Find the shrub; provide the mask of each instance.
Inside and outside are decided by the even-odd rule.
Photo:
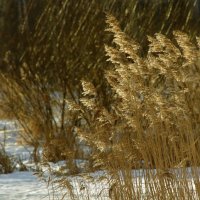
[[[1,144],[0,153],[0,175],[1,173],[4,174],[11,173],[13,172],[15,168],[15,164],[14,159],[13,157],[7,154],[3,146]]]

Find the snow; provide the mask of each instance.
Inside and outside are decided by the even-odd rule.
[[[40,180],[35,176],[33,171],[27,171],[23,172],[15,171],[14,173],[8,174],[0,174],[0,200],[42,200],[61,199],[65,195],[64,199],[71,199],[70,195],[63,193],[63,191],[56,188],[56,184],[54,189],[50,185],[49,190],[46,183]],[[20,158],[26,166],[33,170],[34,169],[34,165],[31,160],[31,154],[32,148],[27,146],[27,147],[22,146],[17,143],[17,137],[19,131],[14,122],[0,121],[0,144],[4,143],[5,138],[5,148],[6,152],[16,158]],[[85,178],[77,177],[72,177],[68,179],[73,187],[74,195],[75,193],[74,199],[88,199],[89,195],[91,200],[95,200],[102,199],[106,200],[109,199],[108,194],[108,186],[106,182],[100,182],[92,180],[85,180]],[[54,170],[58,170],[62,166],[64,161],[62,161],[55,164],[53,163],[49,163]],[[104,172],[97,172],[90,175],[96,180],[101,177]],[[84,164],[81,160],[77,160],[77,162],[80,166]],[[45,167],[42,168],[45,170]]]
[[[38,180],[36,176],[33,175],[33,172],[29,171],[21,172],[17,172],[16,170],[16,172],[9,174],[0,174],[0,200],[34,200],[49,199],[48,194],[49,192],[45,183]],[[2,144],[5,138],[5,149],[7,153],[15,157],[15,158],[19,158],[25,163],[31,166],[33,165],[30,160],[30,153],[32,149],[33,148],[18,145],[16,140],[18,132],[16,128],[15,122],[0,121],[0,143]]]
[[[16,129],[14,122],[0,121],[0,143],[3,143],[5,137],[5,149],[7,153],[15,157],[20,157],[24,164],[29,167],[29,171],[22,172],[16,171],[10,174],[0,174],[0,200],[47,200],[56,199],[61,200],[64,194],[64,200],[72,199],[69,192],[65,195],[66,190],[59,189],[56,184],[48,188],[46,183],[38,179],[34,174],[34,165],[30,158],[32,148],[28,147],[20,146],[16,141],[17,136],[18,132]],[[80,176],[73,176],[63,179],[68,180],[67,185],[72,188],[75,200],[84,200],[88,199],[93,200],[109,200],[109,192],[110,186],[114,183],[110,182],[111,179],[108,174],[104,171],[96,171],[98,172],[87,174],[83,174]],[[184,178],[182,181],[182,175],[186,173],[190,189],[190,191],[194,193],[194,197],[198,196],[195,191],[195,186],[194,181],[192,174],[193,168],[180,168],[178,169],[172,169],[171,171],[174,176],[178,178],[176,183],[177,184],[173,185],[175,191],[184,186]],[[145,179],[147,171],[145,170],[133,170],[132,172],[133,182],[134,188],[140,192],[140,198],[148,199],[147,198],[149,187]],[[49,163],[52,169],[58,171],[63,165],[65,161],[63,161],[56,163]],[[148,179],[153,185],[157,184],[156,176],[158,171],[152,169],[150,174],[152,174],[153,179]],[[120,171],[119,174],[123,183],[123,172]],[[77,164],[82,165],[82,160],[77,160]],[[198,167],[196,173],[200,174],[200,170]],[[45,167],[42,168],[45,170]]]
[[[3,200],[36,200],[45,199],[43,200],[49,199],[48,194],[48,190],[45,184],[37,180],[36,176],[35,175],[34,177],[32,172],[15,172],[13,173],[0,175],[0,199]]]

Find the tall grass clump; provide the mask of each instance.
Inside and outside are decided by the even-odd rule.
[[[63,159],[62,152],[64,148],[68,153],[68,157],[83,157],[77,154],[83,154],[75,142],[75,137],[73,127],[80,123],[77,113],[73,115],[68,109],[65,99],[69,99],[75,103],[79,103],[79,99],[81,95],[80,79],[88,79],[92,81],[101,97],[102,105],[109,109],[112,93],[109,92],[108,85],[102,77],[105,69],[109,69],[105,58],[105,54],[103,44],[111,41],[109,34],[104,34],[105,20],[105,11],[109,11],[119,17],[124,30],[142,42],[146,41],[144,35],[147,33],[151,35],[156,31],[165,32],[170,35],[172,28],[176,27],[184,30],[189,27],[194,19],[194,10],[197,6],[197,2],[185,4],[180,2],[182,1],[166,3],[159,1],[155,3],[135,0],[129,1],[110,0],[101,2],[94,0],[91,2],[81,1],[71,1],[63,0],[57,4],[53,1],[14,1],[0,2],[2,12],[6,14],[0,18],[1,24],[1,38],[4,43],[1,47],[0,60],[0,73],[1,85],[0,108],[8,117],[17,119],[20,125],[25,131],[21,134],[25,143],[34,146],[34,154],[36,159],[39,146],[43,146],[45,150],[45,157],[49,160],[54,161]],[[52,144],[62,142],[62,148]],[[179,10],[180,5],[184,8],[186,8],[184,13]],[[170,22],[169,26],[170,19],[177,19]],[[162,16],[157,14],[162,12]],[[16,22],[12,19],[17,18]],[[194,35],[194,31],[190,34]]]
[[[0,174],[4,174],[11,173],[15,170],[16,166],[15,160],[14,159],[12,155],[9,155],[8,151],[7,153],[5,148],[6,146],[6,137],[5,128],[0,134],[4,134],[2,138],[3,138],[3,141],[0,142]]]
[[[91,159],[93,162],[93,169],[107,170],[110,174],[114,182],[110,195],[115,199],[188,199],[193,199],[197,197],[199,193],[199,183],[198,174],[200,161],[199,152],[199,100],[199,38],[197,37],[195,41],[191,41],[188,35],[179,31],[174,31],[172,40],[168,39],[165,35],[158,33],[152,37],[148,36],[149,46],[148,51],[146,56],[142,55],[140,45],[125,34],[120,28],[119,24],[114,17],[107,15],[107,22],[108,26],[107,30],[113,34],[113,46],[105,46],[107,54],[108,60],[112,65],[112,69],[105,72],[106,79],[110,86],[113,98],[112,103],[106,109],[98,99],[98,95],[95,88],[92,83],[84,80],[82,81],[83,91],[83,96],[80,100],[81,105],[76,105],[67,100],[70,109],[75,112],[79,111],[81,119],[85,110],[88,110],[88,120],[80,127],[76,127],[77,138],[89,145],[92,150]]]
[[[110,195],[114,198],[124,199],[141,198],[144,184],[146,198],[170,198],[175,194],[179,198],[190,195],[191,184],[186,181],[186,167],[192,167],[192,176],[196,177],[196,168],[199,164],[199,132],[199,39],[194,36],[199,31],[193,10],[197,7],[197,1],[163,1],[141,1],[137,0],[125,1],[114,0],[106,1],[71,1],[63,0],[56,4],[51,1],[32,1],[24,7],[24,11],[20,23],[16,25],[17,35],[13,37],[11,27],[7,27],[7,23],[1,18],[2,30],[8,30],[9,34],[2,32],[8,42],[2,48],[0,55],[0,105],[1,111],[0,115],[12,119],[16,119],[24,131],[20,134],[22,142],[34,147],[34,161],[39,162],[38,149],[42,146],[44,166],[50,161],[54,162],[65,160],[70,171],[66,174],[75,174],[79,172],[76,165],[75,159],[87,159],[90,165],[88,171],[106,170],[110,173],[114,182]],[[107,21],[109,34],[104,34],[103,30],[106,25],[104,21],[105,11],[110,12],[120,18],[120,24],[112,16],[108,16]],[[71,191],[71,187],[65,179],[65,171],[60,182]],[[183,169],[179,172],[184,179],[179,180],[171,169]],[[138,173],[132,175],[132,169],[141,169],[139,174],[144,177],[138,179]],[[179,31],[173,32],[172,29],[188,30],[188,35]],[[1,3],[8,11],[12,4]],[[89,153],[85,156],[83,150],[89,147]],[[108,44],[105,48],[108,59],[107,63],[103,44]],[[81,94],[81,87],[80,80],[82,80],[83,94]],[[195,186],[198,193],[198,178]],[[149,47],[144,46],[147,42]]]
[[[5,174],[12,173],[16,168],[16,166],[14,158],[5,151],[4,147],[1,146],[0,149],[0,174]]]
[[[15,163],[13,157],[8,154],[3,147],[0,147],[0,174],[5,174],[12,173],[15,169],[16,168]]]

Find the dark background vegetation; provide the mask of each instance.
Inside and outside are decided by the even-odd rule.
[[[89,80],[94,83],[101,98],[102,104],[109,109],[110,101],[112,101],[112,94],[104,78],[104,72],[111,67],[106,59],[104,48],[104,44],[110,44],[112,40],[111,34],[105,32],[106,25],[105,20],[105,14],[109,13],[113,15],[118,19],[123,30],[142,45],[141,55],[145,55],[148,42],[146,36],[159,32],[168,35],[170,38],[173,30],[182,30],[189,34],[192,38],[199,34],[200,2],[193,0],[122,0],[106,0],[104,1],[92,0],[87,1],[83,0],[62,0],[58,1],[52,0],[0,0],[0,68],[1,78],[0,83],[2,100],[0,103],[0,109],[4,118],[6,117],[17,119],[26,131],[26,142],[34,146],[36,151],[39,145],[39,139],[44,139],[44,147],[50,148],[52,139],[65,140],[69,149],[75,148],[75,140],[72,127],[80,123],[77,115],[72,116],[67,112],[65,99],[69,98],[77,103],[82,91],[80,83],[81,79]],[[54,112],[56,105],[59,109],[60,123],[57,122]],[[53,159],[58,156],[63,149],[59,149],[52,147],[52,152],[58,152]],[[59,103],[56,97],[56,91],[59,95]],[[88,113],[87,119],[91,117]]]
[[[184,30],[192,35],[198,33],[200,10],[199,6],[199,1],[173,0],[115,0],[99,1],[95,0],[85,1],[81,0],[75,1],[52,1],[13,0],[1,1],[0,18],[1,56],[1,70],[7,68],[3,60],[6,51],[10,50],[14,58],[16,74],[19,69],[22,55],[31,47],[35,46],[48,49],[44,53],[48,54],[48,58],[55,53],[63,54],[65,61],[68,62],[67,66],[73,65],[73,70],[67,70],[67,73],[73,81],[79,80],[79,76],[90,75],[98,79],[94,74],[94,67],[98,72],[105,68],[105,63],[103,46],[109,39],[108,35],[104,33],[105,25],[105,12],[113,14],[121,23],[122,28],[131,36],[140,41],[145,41],[146,35],[151,35],[157,32],[161,32],[170,35],[172,30]],[[60,68],[57,62],[49,63],[51,67],[45,70],[49,73],[56,71],[58,73]],[[46,66],[41,62],[43,73]]]

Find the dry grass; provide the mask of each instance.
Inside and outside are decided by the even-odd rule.
[[[6,129],[4,129],[4,130],[0,132],[0,134],[3,134],[3,138],[2,136],[0,137],[4,140],[0,142],[0,174],[4,174],[11,173],[15,170],[16,166],[15,160],[14,160],[13,156],[9,155],[6,151],[5,149],[6,145]]]
[[[108,59],[113,68],[104,74],[111,89],[107,92],[112,96],[111,103],[105,107],[102,100],[93,84],[83,79],[82,83],[83,91],[82,96],[79,100],[66,96],[62,92],[61,99],[51,98],[52,88],[42,87],[36,77],[32,80],[25,78],[14,80],[2,74],[1,77],[5,84],[2,88],[2,96],[4,107],[18,119],[25,131],[26,142],[34,146],[36,151],[40,143],[48,150],[44,161],[55,160],[59,156],[58,160],[63,158],[69,160],[68,165],[71,169],[71,173],[77,173],[72,159],[77,158],[72,145],[75,140],[89,146],[92,151],[88,158],[92,165],[89,171],[105,170],[110,174],[114,183],[110,185],[109,196],[114,199],[195,199],[199,193],[198,167],[200,163],[199,150],[199,91],[199,38],[192,42],[186,33],[176,31],[172,40],[161,34],[157,34],[153,37],[148,36],[149,46],[147,55],[143,57],[140,45],[125,34],[120,28],[119,24],[114,17],[107,15],[108,31],[113,34],[113,46],[105,46]],[[68,181],[62,175],[61,171],[58,177],[49,166],[49,171],[53,178],[50,182],[58,184],[66,189],[73,198],[73,189]],[[73,132],[75,137],[72,141],[63,134],[68,129]],[[72,123],[76,118],[79,122],[65,125],[64,115],[66,120],[73,116]],[[36,76],[30,71],[23,71],[28,76]],[[61,121],[55,121],[57,116]],[[190,176],[190,182],[188,178],[188,169]],[[136,170],[140,170],[139,176]],[[54,133],[59,133],[58,137]]]
[[[114,183],[110,189],[110,198],[116,199],[194,199],[200,192],[198,173],[198,169],[200,162],[199,151],[200,95],[199,78],[200,67],[199,58],[200,38],[192,39],[186,34],[179,31],[175,31],[171,40],[167,37],[159,33],[147,37],[149,45],[145,56],[143,46],[131,38],[120,29],[120,25],[115,18],[109,15],[107,17],[107,31],[113,35],[113,44],[105,47],[108,60],[107,64],[110,69],[106,71],[105,76],[107,83],[102,83],[102,69],[105,65],[102,47],[99,55],[97,50],[102,40],[96,40],[100,28],[104,27],[103,23],[95,29],[93,24],[82,27],[82,23],[70,24],[73,32],[68,27],[68,22],[64,20],[69,10],[73,9],[75,15],[80,16],[80,21],[85,22],[92,18],[94,23],[103,15],[100,11],[93,16],[97,6],[94,2],[91,6],[86,20],[82,14],[88,3],[81,7],[81,3],[75,4],[62,2],[58,7],[53,1],[48,4],[36,24],[32,39],[27,46],[26,50],[20,58],[17,66],[11,53],[7,52],[4,61],[12,73],[0,73],[1,84],[0,117],[17,119],[24,132],[21,134],[24,142],[34,147],[35,162],[38,162],[37,151],[39,146],[43,146],[43,153],[44,166],[49,161],[67,160],[71,173],[77,173],[78,171],[74,162],[74,158],[82,158],[78,152],[79,143],[90,146],[91,152],[87,157],[91,165],[90,171],[105,170],[110,174]],[[78,81],[86,76],[93,63],[95,65],[90,72],[89,77],[96,84],[83,80],[82,82],[83,92],[81,97]],[[73,196],[73,189],[64,176],[56,182],[65,188]],[[194,181],[194,188],[195,192],[191,192],[192,183],[187,180],[188,167],[191,167],[191,177]],[[136,34],[139,38],[146,33],[145,26]],[[132,174],[133,170],[141,170],[141,176]],[[87,35],[91,35],[95,38],[88,39],[89,43],[86,46]],[[135,20],[127,29],[138,25]],[[146,20],[146,26],[156,14],[152,12],[150,21]],[[69,14],[68,18],[69,22],[74,15]],[[167,23],[159,31],[165,31]],[[106,94],[110,97],[103,98],[102,94]],[[101,85],[101,89],[95,87],[94,85]],[[155,29],[146,31],[151,34]],[[187,22],[181,29],[187,28]],[[60,15],[55,15],[60,8]],[[49,166],[49,172],[54,173]],[[95,56],[89,52],[96,52]],[[96,46],[92,48],[95,40]],[[76,56],[81,54],[81,59]],[[58,177],[53,175],[53,180]],[[170,11],[169,16],[173,17]]]
[[[115,183],[111,189],[112,199],[196,199],[199,193],[199,179],[198,179],[200,159],[199,154],[199,111],[199,81],[200,77],[199,70],[199,38],[194,42],[191,41],[187,34],[178,31],[174,32],[173,42],[162,34],[157,34],[153,37],[148,37],[149,43],[148,53],[145,57],[141,56],[140,45],[127,36],[119,27],[118,23],[114,17],[108,15],[107,19],[108,27],[108,31],[112,32],[114,37],[113,41],[114,45],[105,47],[109,61],[113,64],[113,69],[105,73],[106,78],[112,89],[113,97],[113,102],[107,109],[101,104],[94,86],[90,82],[82,81],[83,91],[83,96],[80,100],[81,106],[68,102],[72,111],[83,113],[85,109],[90,112],[87,119],[88,123],[76,128],[78,138],[88,144],[92,150],[91,158],[95,169],[105,169],[114,177]],[[132,174],[133,169],[143,171],[141,177],[136,174]],[[80,114],[80,118],[83,118],[83,114]],[[188,181],[188,173],[191,177]],[[145,187],[145,195],[141,194],[144,192]],[[187,171],[191,169],[191,173]]]

